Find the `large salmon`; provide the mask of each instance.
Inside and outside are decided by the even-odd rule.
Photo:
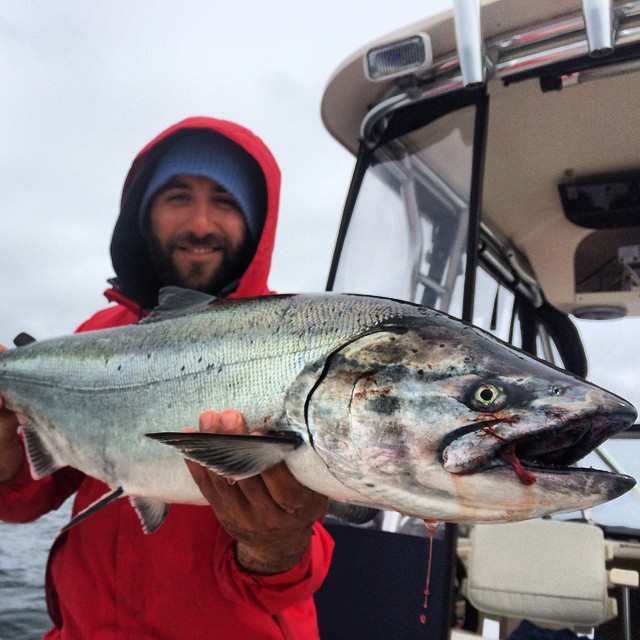
[[[170,503],[205,503],[182,460],[183,454],[231,478],[248,477],[284,460],[299,482],[334,499],[440,521],[467,522],[511,521],[585,508],[615,498],[636,484],[630,477],[571,466],[613,434],[632,425],[637,413],[628,402],[587,382],[526,355],[478,329],[431,309],[387,299],[330,294],[267,297],[218,302],[203,294],[173,289],[163,292],[159,308],[144,323],[38,342],[0,353],[0,393],[9,408],[28,416],[23,429],[33,476],[42,477],[68,464],[107,483],[113,490],[98,505],[129,495],[148,532],[161,525]],[[264,437],[179,432],[183,427],[195,425],[202,410],[234,408],[244,413],[249,429],[269,432]]]

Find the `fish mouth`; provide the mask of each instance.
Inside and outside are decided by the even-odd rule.
[[[565,424],[553,429],[549,432],[539,432],[517,438],[513,443],[514,454],[523,462],[531,466],[542,467],[567,467],[573,465],[586,456],[609,437],[612,431],[610,422],[588,417]]]
[[[493,416],[455,430],[443,440],[441,449],[444,469],[452,473],[463,474],[473,474],[501,467],[511,467],[522,484],[528,485],[536,482],[538,474],[559,473],[608,473],[592,469],[573,466],[613,435],[628,428],[634,423],[636,415],[635,408],[623,407],[619,413],[605,415],[598,411],[576,418],[559,422],[554,415],[555,424],[546,423],[536,427],[521,425],[519,417],[502,418]]]

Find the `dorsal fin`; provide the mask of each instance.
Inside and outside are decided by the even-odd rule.
[[[34,342],[37,340],[32,336],[25,332],[21,332],[14,338],[13,342],[16,347],[20,347],[25,346]]]
[[[173,286],[162,288],[159,293],[159,300],[158,305],[141,323],[148,323],[162,321],[187,315],[203,309],[208,306],[218,298],[198,291]]]

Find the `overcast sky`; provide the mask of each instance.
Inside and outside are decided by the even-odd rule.
[[[450,0],[387,2],[381,0],[304,2],[281,0],[205,0],[155,1],[0,0],[0,75],[1,207],[0,262],[4,308],[0,318],[0,343],[9,343],[20,330],[41,338],[67,333],[104,304],[102,297],[106,279],[112,275],[108,247],[124,177],[135,154],[163,128],[189,115],[206,115],[238,121],[261,136],[277,157],[283,173],[281,215],[271,285],[281,292],[324,290],[338,223],[354,163],[353,158],[324,130],[319,113],[322,92],[333,70],[354,50],[386,32],[452,6]]]

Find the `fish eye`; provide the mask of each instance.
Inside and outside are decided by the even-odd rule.
[[[506,398],[504,390],[495,384],[487,383],[481,383],[476,386],[471,395],[471,402],[476,409],[485,411],[490,410],[494,411],[500,409],[505,404]]]

